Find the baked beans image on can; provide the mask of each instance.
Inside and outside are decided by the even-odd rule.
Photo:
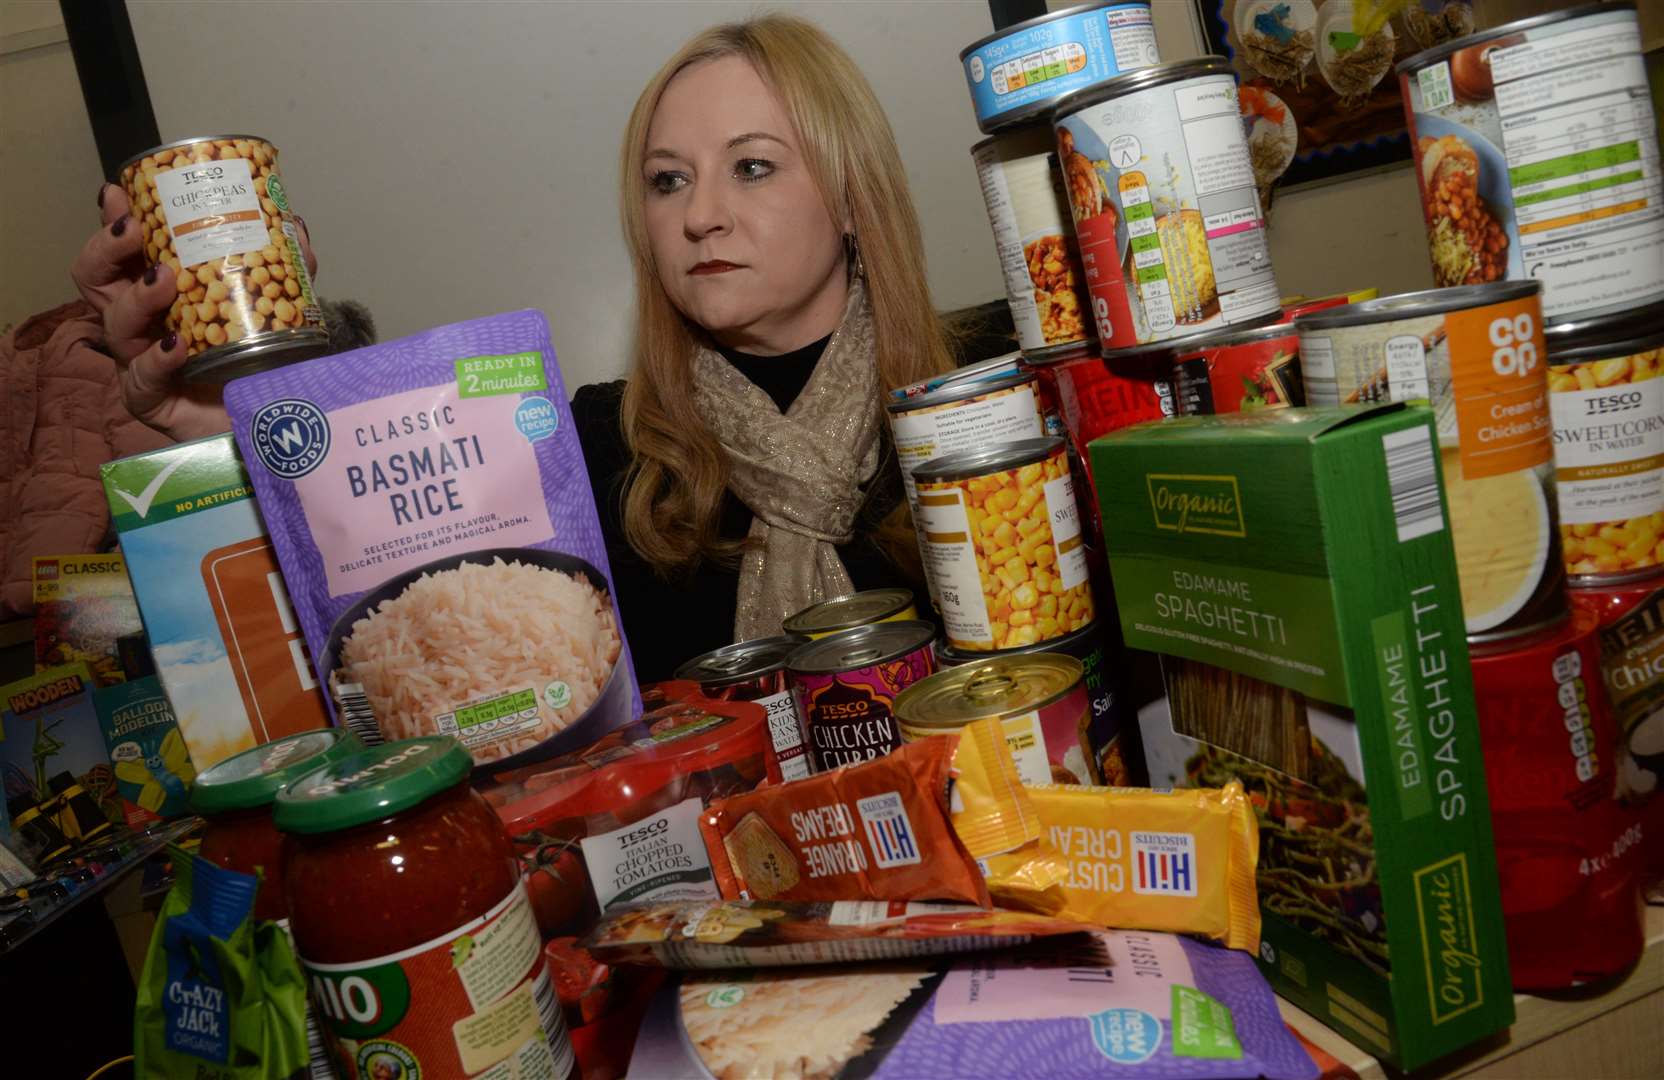
[[[1059,101],[1054,118],[1058,149],[1099,339],[1107,355],[1278,317],[1281,307],[1238,104],[1236,78],[1227,60],[1211,57],[1148,67]]]
[[[1160,62],[1149,0],[1119,0],[1062,9],[1014,24],[978,40],[960,53],[979,127],[985,134],[1045,117],[1062,95],[1100,83],[1125,71]]]
[[[1547,336],[1550,397],[1554,426],[1556,477],[1563,556],[1572,585],[1591,585],[1654,572],[1664,561],[1664,379],[1660,378],[1664,357],[1664,325],[1650,315],[1621,324],[1563,323]]]
[[[914,469],[924,541],[923,555],[938,586],[946,639],[956,648],[974,651],[1005,649],[1063,637],[1092,621],[1094,614],[1081,523],[1064,439],[1048,437],[940,457]]]
[[[1634,3],[1598,3],[1524,19],[1436,46],[1401,62],[1398,69],[1425,216],[1435,285],[1446,286],[1529,279],[1543,282],[1543,313],[1550,323],[1631,309],[1664,299],[1664,178],[1660,171],[1659,141]]]
[[[137,155],[122,165],[117,174],[141,225],[147,260],[177,277],[178,296],[166,315],[165,326],[186,343],[189,359],[184,369],[187,381],[216,383],[321,355],[328,350],[329,339],[301,252],[298,227],[278,171],[278,151],[270,142],[250,134],[182,139]]]
[[[971,148],[1003,273],[1008,303],[1019,344],[1027,355],[1076,344],[1093,339],[1090,307],[1074,235],[1073,223],[1055,159],[1055,142],[1049,125],[1039,125],[996,135]]]
[[[804,609],[783,620],[782,629],[788,634],[811,640],[874,623],[917,620],[918,616],[912,592],[906,588],[895,587],[862,591],[830,599]]]
[[[815,771],[825,771],[887,755],[901,745],[902,739],[892,709],[899,693],[934,673],[937,667],[932,646],[935,626],[923,621],[900,621],[871,624],[827,636],[801,645],[786,661],[790,679],[813,746]]]
[[[1299,364],[1299,335],[1290,324],[1281,324],[1231,331],[1187,342],[1174,358],[1174,381],[1177,409],[1181,415],[1202,415],[1284,408],[1306,404]]]
[[[706,698],[725,701],[741,700],[755,702],[767,710],[772,746],[784,781],[800,779],[812,774],[806,727],[791,689],[786,671],[786,659],[804,644],[805,638],[785,635],[731,644],[691,659],[676,669],[676,680],[691,680]]]
[[[1082,663],[1070,656],[1043,654],[990,656],[939,672],[905,690],[896,700],[895,713],[904,742],[957,731],[979,719],[999,718],[1023,784],[1063,783],[1084,785],[1093,783],[1087,732],[1093,714]]]
[[[1537,282],[1502,282],[1486,285],[1435,289],[1342,306],[1296,319],[1304,386],[1308,405],[1421,400],[1431,404],[1441,448],[1442,471],[1468,634],[1473,641],[1521,634],[1562,619],[1567,608],[1554,485],[1552,422],[1548,391],[1546,350]]]

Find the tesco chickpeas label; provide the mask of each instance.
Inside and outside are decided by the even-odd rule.
[[[166,213],[166,222],[181,265],[194,266],[231,255],[264,249],[270,241],[249,159],[229,158],[155,173],[156,190]]]

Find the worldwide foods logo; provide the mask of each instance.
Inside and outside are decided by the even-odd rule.
[[[267,404],[254,413],[250,422],[250,438],[257,456],[269,472],[281,479],[293,481],[309,474],[319,466],[328,454],[331,441],[330,426],[326,415],[317,405],[303,399],[282,399]]]
[[[1156,528],[1177,533],[1207,534],[1240,538],[1246,535],[1237,480],[1233,475],[1155,474],[1147,474],[1147,488]]]

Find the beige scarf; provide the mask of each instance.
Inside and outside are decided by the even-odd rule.
[[[862,487],[879,468],[882,413],[871,310],[861,279],[854,279],[843,320],[827,345],[802,392],[783,416],[771,398],[717,353],[702,347],[694,358],[693,372],[695,399],[699,412],[721,443],[730,460],[729,488],[754,514],[740,570],[735,623],[736,642],[780,634],[782,619],[817,602],[852,592],[853,584],[834,546],[852,539],[854,521],[863,501]]]

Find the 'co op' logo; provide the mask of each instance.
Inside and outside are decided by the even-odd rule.
[[[1488,331],[1489,340],[1493,350],[1491,361],[1493,369],[1498,375],[1526,377],[1535,369],[1539,360],[1535,336],[1535,322],[1530,312],[1522,312],[1517,315],[1500,317],[1491,322]]]

